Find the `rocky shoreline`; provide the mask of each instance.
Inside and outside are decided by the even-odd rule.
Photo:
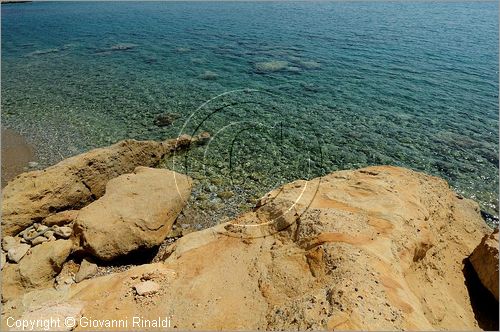
[[[197,223],[186,211],[193,183],[188,176],[158,167],[167,156],[207,142],[211,137],[205,133],[195,137],[185,136],[161,142],[128,140],[67,159],[47,169],[20,174],[2,190],[2,330],[12,329],[9,322],[54,317],[73,317],[78,324],[61,328],[69,330],[107,330],[109,326],[87,326],[88,318],[103,322],[126,320],[118,329],[165,329],[165,326],[137,326],[127,320],[136,315],[149,322],[161,317],[169,320],[170,328],[207,330],[226,329],[303,330],[308,329],[375,330],[498,329],[498,314],[486,312],[475,304],[478,297],[498,308],[498,230],[494,232],[483,222],[478,204],[455,194],[444,180],[399,167],[381,166],[338,172],[307,181],[298,180],[275,189],[258,200],[252,210],[212,227],[197,231],[179,226],[179,215],[187,223]],[[463,272],[470,263],[473,274]]]

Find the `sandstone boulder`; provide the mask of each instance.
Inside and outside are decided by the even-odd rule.
[[[188,147],[191,141],[191,137],[186,135],[175,139],[167,140],[163,142],[127,140],[119,142],[109,147],[96,149],[64,160],[57,164],[43,170],[29,172],[21,174],[11,181],[7,185],[2,191],[2,230],[4,235],[15,235],[35,222],[39,222],[49,216],[61,211],[78,209],[100,197],[104,194],[106,182],[122,174],[130,173],[138,166],[155,166],[167,153]]]
[[[36,288],[51,284],[52,280],[60,271],[63,265],[70,253],[73,245],[72,241],[66,240],[58,240],[56,241],[43,243],[31,249],[31,254],[23,258],[19,265],[19,270],[24,286],[28,288]]]
[[[498,302],[499,298],[499,229],[497,228],[490,234],[484,236],[479,244],[471,255],[469,259],[481,282],[493,295]]]
[[[370,167],[361,170],[336,172],[310,181],[297,181],[273,191],[259,202],[260,206],[228,223],[186,235],[175,242],[167,251],[164,262],[138,266],[121,273],[85,280],[72,286],[63,294],[50,290],[47,295],[34,297],[28,294],[9,304],[6,314],[19,316],[23,309],[22,303],[44,303],[39,298],[54,296],[64,297],[64,301],[83,303],[86,316],[103,319],[137,316],[152,319],[165,316],[166,307],[177,329],[228,330],[323,330],[327,329],[386,330],[470,330],[479,328],[462,272],[463,262],[489,230],[481,218],[477,204],[457,196],[443,180],[397,167]],[[140,281],[150,280],[159,285],[154,301],[136,297],[130,290]]]
[[[96,257],[103,260],[110,260],[127,254],[138,249],[147,249],[159,245],[166,237],[170,231],[173,223],[187,201],[191,191],[191,180],[186,176],[168,170],[139,167],[131,174],[125,174],[109,181],[106,187],[105,195],[81,210],[78,215],[75,225],[76,232],[81,239],[82,247]]]
[[[30,254],[28,254],[17,264],[7,265],[3,272],[2,294],[4,298],[11,299],[31,289],[49,287],[53,285],[53,279],[60,271],[64,263],[70,254],[73,244],[71,240],[58,240],[51,242],[46,242],[38,245],[32,248]]]
[[[47,217],[43,220],[43,224],[47,226],[63,226],[71,223],[76,219],[78,212],[78,210],[65,210],[67,211],[62,211],[58,213],[51,215]]]

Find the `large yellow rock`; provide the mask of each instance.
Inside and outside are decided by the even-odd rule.
[[[8,264],[3,272],[2,294],[5,299],[11,299],[31,289],[49,287],[53,287],[53,278],[61,271],[63,264],[70,254],[73,246],[72,240],[58,240],[51,242],[46,242],[32,248],[22,259],[18,264]]]
[[[43,304],[50,298],[60,298],[62,303],[81,303],[86,317],[94,319],[128,319],[128,325],[119,330],[145,330],[146,326],[134,326],[131,317],[142,317],[142,321],[170,317],[171,328],[210,330],[302,330],[306,329],[373,330],[474,330],[479,328],[464,281],[463,262],[489,230],[482,220],[476,203],[457,196],[442,179],[400,168],[382,166],[350,171],[342,171],[309,181],[297,181],[286,185],[261,198],[257,210],[242,215],[230,222],[182,237],[167,250],[164,263],[142,265],[124,272],[82,281],[62,293],[50,289],[36,295],[29,293],[6,305],[4,316],[21,317],[26,309],[21,303]],[[134,285],[148,279],[160,286],[157,291],[146,298],[135,294]]]
[[[175,220],[189,198],[191,191],[191,180],[187,176],[164,169],[157,169],[142,167],[137,167],[133,173],[122,175],[108,182],[104,196],[80,210],[75,222],[76,235],[81,237],[81,246],[94,256],[103,260],[111,260],[127,254],[139,249],[149,249],[162,243],[170,231]]]
[[[191,138],[186,135],[176,139],[167,140],[163,142],[126,140],[104,148],[100,148],[66,159],[55,165],[43,170],[24,173],[9,182],[2,192],[2,219],[1,223],[3,235],[14,235],[36,222],[40,222],[46,217],[61,211],[79,209],[103,195],[106,184],[109,180],[123,174],[132,172],[137,166],[155,166],[169,152],[189,146]]]
[[[499,298],[499,229],[497,228],[490,234],[485,235],[479,244],[472,253],[469,259],[481,282],[491,293],[495,297],[498,302]]]

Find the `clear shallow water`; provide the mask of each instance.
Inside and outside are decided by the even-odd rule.
[[[235,204],[251,204],[255,197],[284,182],[299,178],[311,178],[331,171],[380,164],[400,165],[443,177],[459,192],[480,202],[483,209],[498,216],[498,6],[497,2],[427,3],[392,2],[236,3],[143,2],[139,3],[57,3],[2,4],[2,123],[26,135],[37,147],[40,160],[45,165],[93,147],[106,145],[124,138],[158,139],[207,130],[215,137],[210,143],[176,159],[166,161],[167,165],[188,173],[200,181],[195,193],[202,198],[200,204],[218,210],[225,201]],[[170,127],[159,127],[154,124],[156,117],[166,111],[179,116]],[[201,104],[219,95],[200,109]]]

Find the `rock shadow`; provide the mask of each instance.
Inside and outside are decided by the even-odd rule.
[[[489,291],[481,282],[477,274],[467,257],[463,261],[464,266],[463,270],[466,285],[470,298],[475,317],[481,329],[491,331],[499,331],[499,303]]]
[[[70,257],[76,261],[74,262],[80,263],[83,258],[89,258],[100,267],[112,267],[133,266],[147,264],[151,263],[153,259],[157,254],[159,250],[160,246],[156,246],[152,248],[140,248],[133,251],[123,256],[114,259],[109,261],[98,259],[100,258],[95,257],[88,252],[84,250],[80,250],[73,253]]]

